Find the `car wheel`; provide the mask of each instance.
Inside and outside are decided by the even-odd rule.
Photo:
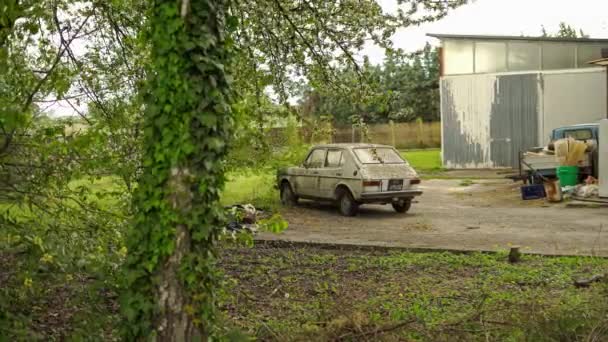
[[[288,207],[295,206],[297,203],[298,199],[293,192],[290,185],[287,183],[282,183],[280,194],[281,202],[284,206],[290,206]]]
[[[410,209],[411,205],[411,200],[409,199],[405,200],[400,200],[396,202],[393,202],[392,205],[395,211],[399,213],[405,213]]]
[[[340,213],[344,216],[355,216],[358,211],[358,203],[354,199],[350,191],[343,189],[339,191],[337,198],[338,200],[339,209]]]

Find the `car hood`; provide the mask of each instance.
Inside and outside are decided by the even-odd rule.
[[[361,173],[364,178],[382,178],[380,179],[389,178],[417,178],[418,176],[417,172],[408,164],[365,164],[361,169]]]

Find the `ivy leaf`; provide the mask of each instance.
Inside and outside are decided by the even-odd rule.
[[[221,152],[224,148],[226,146],[225,142],[220,139],[221,138],[213,137],[208,137],[204,142],[207,147],[212,150],[216,152]]]

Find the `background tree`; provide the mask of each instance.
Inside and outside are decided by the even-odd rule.
[[[432,47],[427,43],[424,48],[414,54],[406,54],[389,51],[382,65],[372,65],[366,59],[360,69],[360,74],[356,70],[348,69],[338,71],[338,78],[342,87],[350,87],[353,93],[361,94],[363,89],[365,95],[355,99],[325,88],[315,89],[309,85],[304,91],[299,106],[303,115],[317,117],[324,115],[332,115],[337,124],[350,124],[352,115],[359,115],[368,123],[385,123],[391,120],[398,122],[407,122],[419,118],[429,122],[439,120],[439,70],[437,49]],[[359,77],[364,80],[362,86]]]
[[[541,25],[542,38],[543,37],[569,38],[589,38],[589,36],[585,34],[582,29],[576,29],[572,26],[564,22],[560,22],[557,33],[552,34],[548,33],[543,25]]]

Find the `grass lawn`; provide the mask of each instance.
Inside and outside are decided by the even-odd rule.
[[[608,307],[605,297],[607,283],[595,283],[588,288],[576,288],[572,280],[605,272],[608,265],[608,260],[600,258],[524,256],[520,263],[509,264],[506,253],[490,254],[416,253],[396,251],[260,243],[254,248],[228,248],[223,250],[221,264],[228,276],[228,289],[223,310],[230,317],[233,324],[260,340],[284,341],[543,341],[608,340],[608,325],[605,319]]]
[[[279,197],[278,192],[274,187],[275,177],[275,173],[265,172],[258,173],[232,173],[227,175],[227,181],[221,197],[221,203],[225,205],[236,204],[242,204],[251,203],[259,207],[271,208],[278,204]]]
[[[441,151],[440,149],[426,149],[422,150],[404,150],[400,151],[401,154],[417,171],[422,173],[437,172],[442,170],[442,164],[440,155]]]

